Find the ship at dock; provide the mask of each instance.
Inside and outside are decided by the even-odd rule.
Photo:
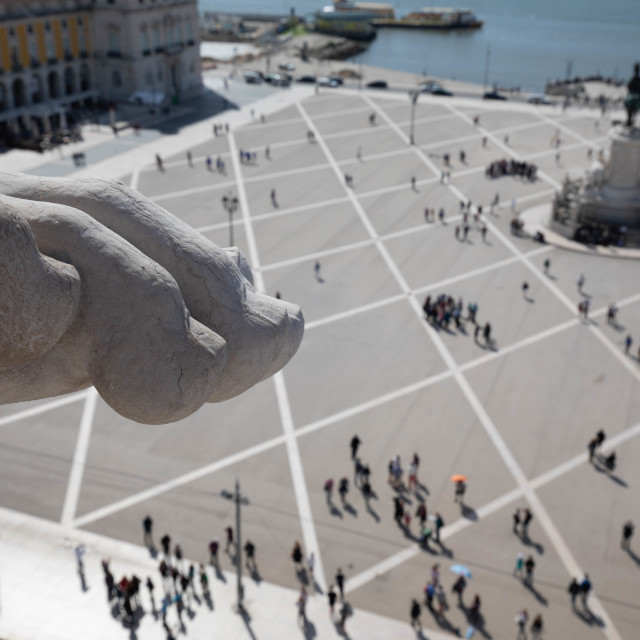
[[[484,22],[478,19],[472,10],[468,9],[445,8],[429,7],[409,14],[403,18],[385,17],[374,18],[372,22],[375,28],[399,28],[422,29],[454,30],[461,29],[476,29],[482,27]]]

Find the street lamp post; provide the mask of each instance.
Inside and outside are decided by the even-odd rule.
[[[409,96],[411,101],[411,112],[410,135],[410,144],[414,146],[414,135],[415,113],[415,108],[420,92],[417,90],[413,90],[409,92]]]
[[[229,217],[229,245],[230,247],[234,246],[233,223],[233,213],[237,210],[238,206],[238,198],[234,196],[226,195],[222,197],[222,203],[224,208],[227,212]]]
[[[249,500],[241,495],[239,482],[236,478],[235,487],[235,491],[233,494],[225,490],[221,492],[221,496],[234,502],[236,506],[236,555],[235,553],[237,576],[237,607],[239,612],[243,612],[243,597],[242,574],[242,549],[241,526],[240,504],[249,505]]]

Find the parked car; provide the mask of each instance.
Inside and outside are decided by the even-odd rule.
[[[290,85],[291,79],[289,75],[283,74],[275,73],[265,74],[264,78],[265,82],[269,83],[275,86],[285,87]]]
[[[340,84],[335,78],[329,77],[320,77],[317,82],[319,86],[328,87],[332,87],[334,88],[340,86]]]
[[[295,70],[295,66],[293,64],[289,63],[281,63],[279,64],[278,65],[278,69],[282,71],[293,71]]]
[[[389,84],[385,81],[381,80],[378,80],[367,83],[366,87],[369,88],[383,89],[387,89]]]
[[[315,76],[310,75],[306,75],[304,76],[298,77],[296,81],[299,83],[304,83],[315,84],[317,80]]]
[[[250,70],[246,70],[244,73],[244,78],[246,83],[253,84],[260,84],[263,79],[263,74],[259,71]]]
[[[483,99],[488,100],[494,100],[505,101],[507,100],[506,96],[505,96],[501,94],[496,91],[489,91],[491,92],[487,92],[483,95]]]
[[[530,96],[528,100],[529,104],[544,105],[550,105],[555,104],[548,98],[542,94],[535,94]]]

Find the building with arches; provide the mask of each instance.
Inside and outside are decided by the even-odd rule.
[[[158,101],[175,101],[201,90],[199,54],[197,0],[0,0],[0,138],[32,138],[67,125],[69,113],[94,105],[97,100],[116,102],[125,100],[137,90],[156,95]]]

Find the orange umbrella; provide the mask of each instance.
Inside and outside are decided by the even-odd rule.
[[[451,477],[450,481],[453,482],[466,482],[468,478],[464,475],[460,474],[456,474]]]

